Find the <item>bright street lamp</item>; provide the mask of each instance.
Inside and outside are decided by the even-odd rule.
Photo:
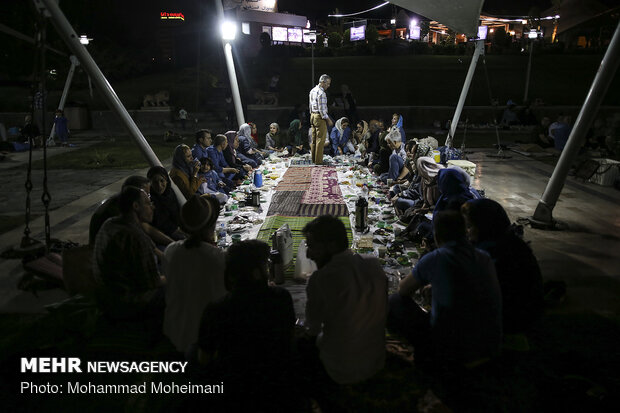
[[[236,36],[237,28],[237,26],[235,22],[229,21],[224,21],[221,25],[221,31],[223,40],[234,40]]]

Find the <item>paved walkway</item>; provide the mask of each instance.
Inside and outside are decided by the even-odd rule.
[[[559,312],[593,312],[618,319],[620,311],[620,248],[620,192],[610,187],[603,187],[569,178],[554,212],[554,217],[568,225],[566,231],[549,231],[526,228],[525,238],[530,241],[541,267],[544,279],[560,279],[566,281],[568,288],[567,300],[554,311]],[[88,225],[90,217],[97,204],[119,190],[124,178],[133,173],[146,174],[146,170],[98,171],[91,173],[87,171],[50,171],[50,180],[54,207],[50,215],[53,237],[85,244],[88,239]],[[469,159],[477,164],[474,186],[485,189],[487,196],[500,202],[506,209],[512,221],[532,214],[551,174],[552,167],[536,160],[512,153],[508,160],[489,157],[496,151],[479,149],[469,155]],[[18,290],[16,286],[22,272],[19,260],[0,260],[0,312],[44,312],[43,306],[67,296],[61,289],[39,292],[38,296]],[[25,169],[18,160],[13,168],[1,167],[0,180],[1,196],[2,213],[21,211],[24,200]],[[19,243],[23,232],[21,227],[0,235],[0,250]],[[31,227],[35,237],[42,239],[44,218],[40,217],[32,222]],[[36,195],[32,202],[40,202]]]

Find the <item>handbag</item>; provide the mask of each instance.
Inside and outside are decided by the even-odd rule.
[[[284,224],[273,233],[272,238],[272,249],[278,250],[280,252],[282,259],[283,268],[287,268],[292,262],[293,256],[293,241],[292,234],[290,228],[288,224]]]

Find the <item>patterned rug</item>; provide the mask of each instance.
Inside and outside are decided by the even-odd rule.
[[[300,212],[301,200],[305,191],[276,191],[273,195],[267,214],[267,216],[277,215],[294,216],[299,216]]]
[[[298,209],[298,213],[296,215],[304,217],[316,217],[327,214],[332,215],[339,217],[349,217],[349,212],[348,208],[346,204],[301,204]]]
[[[345,204],[338,182],[338,178],[336,168],[313,168],[312,170],[310,187],[306,191],[302,199],[302,204]]]
[[[258,234],[257,239],[267,242],[271,247],[271,235],[279,228],[286,223],[290,227],[293,240],[293,264],[286,270],[285,275],[290,276],[294,273],[294,264],[298,248],[300,243],[304,238],[302,231],[306,224],[315,219],[315,217],[282,216],[277,215],[273,216],[268,216],[261,227]],[[350,221],[348,216],[339,218],[343,223],[347,232],[348,241],[350,246],[352,244],[353,238]]]
[[[285,173],[275,189],[275,191],[304,191],[309,189],[312,178],[312,171],[316,168],[304,167],[290,167]]]

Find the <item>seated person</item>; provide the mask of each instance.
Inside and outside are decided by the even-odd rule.
[[[206,195],[205,194],[211,195],[217,199],[220,204],[225,204],[228,199],[228,194],[230,191],[226,184],[222,181],[217,173],[213,169],[213,163],[210,158],[205,157],[200,160],[201,166],[199,176],[205,179],[205,182],[198,188],[198,194]]]
[[[379,121],[378,128],[379,126],[378,143],[379,145],[378,156],[375,156],[373,162],[373,169],[376,175],[381,175],[389,170],[389,160],[392,150],[385,139],[389,132],[383,128],[383,121]]]
[[[392,151],[389,157],[389,164],[388,171],[380,175],[379,180],[385,182],[389,179],[393,181],[396,181],[400,175],[405,163],[405,160],[407,156],[404,150],[399,132],[396,130],[392,130],[385,138],[388,146]]]
[[[224,251],[216,247],[214,236],[216,222],[219,215],[219,204],[212,198],[193,195],[181,208],[181,226],[189,235],[186,240],[172,243],[165,249],[163,269],[167,279],[166,292],[166,304],[163,328],[164,334],[168,337],[178,350],[191,358],[195,355],[189,353],[197,342],[201,318],[206,306],[222,298],[226,293],[224,281]]]
[[[466,224],[468,237],[475,247],[485,251],[490,255],[495,265],[502,296],[502,309],[503,329],[504,333],[516,334],[526,332],[543,314],[543,286],[541,273],[537,261],[530,248],[512,229],[510,221],[505,211],[498,202],[488,199],[479,199],[466,202],[461,208]]]
[[[120,214],[119,203],[120,192],[103,201],[96,209],[91,218],[89,226],[89,244],[94,245],[97,234],[104,222],[108,219]],[[156,228],[151,223],[143,222],[141,224],[143,229],[155,244],[163,246],[167,245],[174,240]],[[136,175],[132,175],[125,180],[121,190],[129,186],[137,187],[150,194],[151,181],[147,178]],[[160,252],[156,249],[154,249],[157,255]]]
[[[25,115],[25,122],[23,126],[20,131],[22,139],[29,142],[34,140],[40,136],[39,128],[32,122],[32,115]],[[42,146],[42,141],[40,144],[34,146]]]
[[[500,125],[505,128],[509,128],[511,125],[515,125],[519,124],[519,120],[518,115],[516,111],[516,104],[512,100],[508,100],[506,109],[504,110],[501,121],[500,120]]]
[[[553,129],[552,135],[555,149],[562,151],[566,145],[572,129],[570,116],[562,116],[558,121]],[[551,132],[551,126],[550,129]]]
[[[17,141],[10,142],[6,140],[6,132],[0,140],[0,151],[5,152],[21,152],[30,150],[31,143],[33,148],[42,147],[44,140],[44,138],[40,135],[38,127],[32,123],[32,119],[31,115],[25,115],[25,124],[20,130],[19,140]]]
[[[236,131],[229,131],[225,134],[227,141],[227,147],[223,152],[225,161],[229,166],[238,170],[238,174],[232,180],[243,180],[248,174],[253,169],[251,165],[243,162],[237,150],[239,146],[239,139]]]
[[[288,135],[288,139],[291,146],[291,154],[293,155],[297,154],[302,155],[308,153],[309,149],[306,141],[302,137],[302,124],[299,119],[295,119],[289,124]]]
[[[179,223],[180,205],[176,196],[171,187],[171,183],[168,174],[164,168],[160,166],[155,166],[150,168],[147,173],[147,177],[150,181],[150,195],[155,209],[152,224],[156,228],[174,240],[185,239],[185,234],[179,229]]]
[[[322,215],[309,223],[302,229],[307,241],[307,256],[316,263],[318,270],[313,273],[307,284],[306,325],[311,336],[315,336],[321,363],[330,379],[339,384],[346,384],[360,382],[371,377],[383,368],[385,360],[385,326],[387,310],[387,288],[386,277],[377,258],[364,257],[354,253],[348,248],[349,244],[344,224],[338,218],[328,215]]]
[[[355,131],[353,131],[352,137],[354,142],[357,142],[362,158],[364,158],[366,154],[367,150],[368,140],[370,137],[369,127],[367,122],[362,120],[362,121],[357,122]]]
[[[461,168],[457,166],[451,166],[447,168],[439,170],[437,174],[438,189],[440,194],[434,209],[433,215],[445,210],[452,210],[456,211],[460,210],[462,204],[470,200],[482,198],[476,190],[470,186],[471,182],[471,178],[469,174]]]
[[[95,239],[93,259],[93,275],[96,286],[96,296],[98,304],[109,317],[116,319],[136,318],[163,315],[163,292],[162,287],[164,280],[158,272],[152,243],[141,227],[141,223],[151,223],[153,216],[153,207],[147,193],[141,189],[129,185],[123,189],[119,197],[119,205],[120,215],[109,219],[103,224]]]
[[[221,381],[234,383],[228,395],[233,403],[245,401],[252,403],[259,399],[269,400],[268,394],[275,397],[289,380],[287,373],[290,362],[295,314],[291,295],[286,289],[268,285],[268,262],[270,250],[266,243],[256,240],[246,240],[229,247],[226,253],[224,274],[226,287],[229,292],[222,300],[207,305],[201,320],[198,339],[198,360]]]
[[[227,163],[224,156],[224,151],[228,145],[227,137],[218,133],[215,138],[212,146],[208,148],[209,157],[213,163],[213,169],[218,175],[221,180],[226,184],[227,188],[232,189],[237,185],[232,181],[237,181],[239,179],[238,175],[240,171]]]
[[[419,181],[414,180],[407,189],[394,195],[391,199],[394,205],[397,214],[401,215],[408,209],[414,207],[417,209],[416,213],[426,213],[433,207],[437,201],[439,194],[437,183],[437,175],[440,170],[444,168],[443,165],[435,163],[434,159],[429,157],[420,157],[416,163],[416,173],[419,178]]]
[[[401,137],[402,142],[406,142],[406,135],[403,126],[403,119],[402,115],[395,113],[392,115],[391,126],[389,132],[396,130],[398,131]]]
[[[186,199],[188,199],[195,194],[200,186],[204,182],[203,178],[198,177],[198,172],[200,168],[200,164],[199,161],[193,158],[191,150],[186,144],[180,144],[175,149],[173,155],[172,167],[169,174],[171,179],[177,186]]]
[[[257,143],[252,137],[252,128],[248,123],[241,125],[238,133],[240,145],[237,151],[243,162],[250,164],[254,169],[261,164],[263,159],[263,155],[259,149]]]
[[[199,160],[203,158],[208,156],[207,148],[212,145],[212,134],[211,130],[207,129],[201,129],[196,132],[195,137],[196,142],[192,148],[192,154],[193,158]]]
[[[538,125],[532,129],[531,134],[530,143],[536,144],[542,148],[549,148],[554,147],[553,139],[549,136],[549,132],[550,120],[548,117],[543,117]]]
[[[373,159],[378,158],[380,149],[379,142],[379,136],[383,129],[381,122],[376,120],[371,120],[369,124],[369,136],[367,140],[367,152],[369,155],[369,165],[375,163]]]
[[[445,211],[438,214],[433,221],[437,249],[423,256],[410,274],[400,282],[398,293],[390,296],[389,304],[388,329],[405,337],[415,346],[416,358],[433,360],[433,368],[441,364],[446,366],[465,365],[496,355],[500,348],[502,337],[501,294],[492,259],[484,252],[476,249],[467,242],[464,220],[459,211]],[[423,311],[412,298],[412,294],[430,283],[432,291],[432,306],[430,314]]]
[[[286,146],[284,144],[279,125],[276,123],[271,123],[269,128],[269,132],[265,136],[265,150],[269,153],[276,152],[280,152],[284,150]]]
[[[330,140],[334,156],[346,154],[355,154],[355,148],[351,139],[352,134],[349,125],[349,119],[342,117],[336,121],[336,122],[330,133]]]

